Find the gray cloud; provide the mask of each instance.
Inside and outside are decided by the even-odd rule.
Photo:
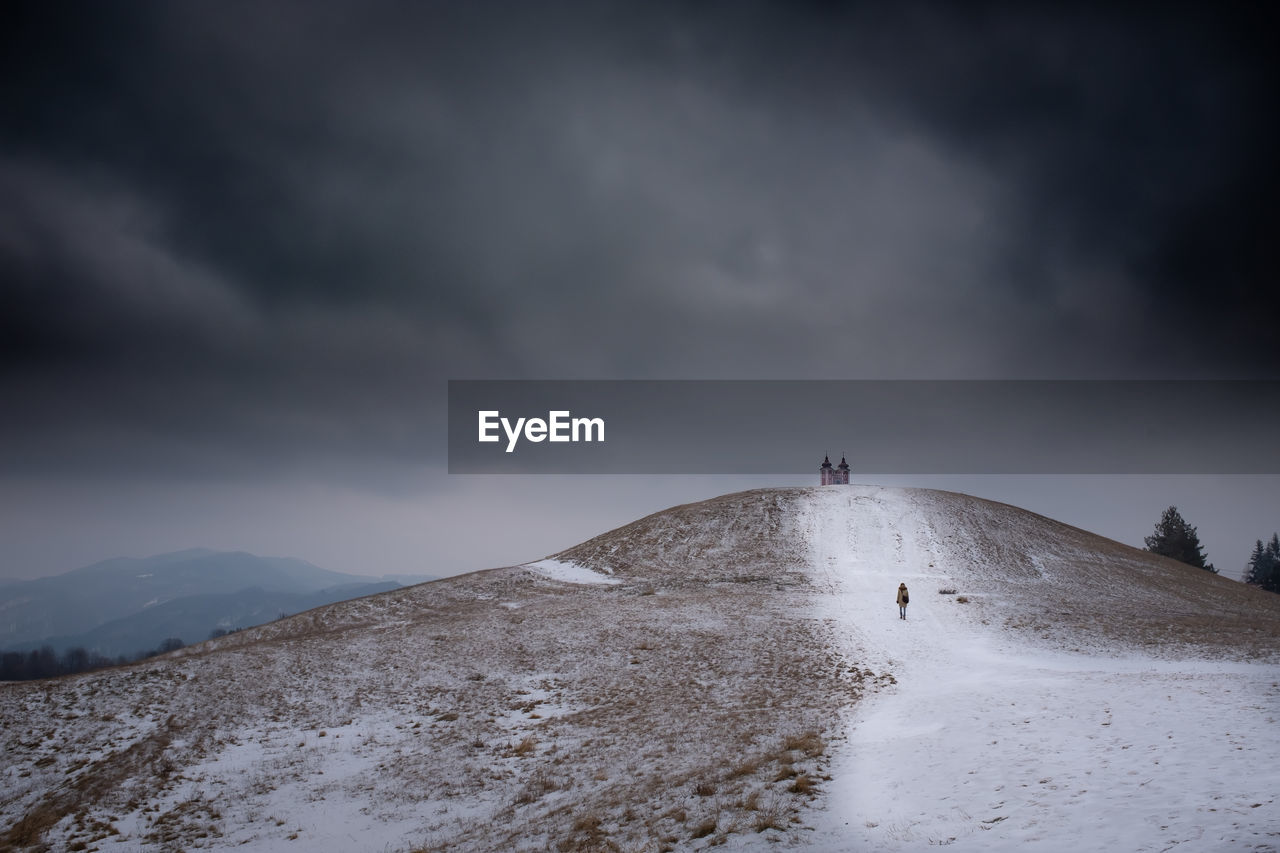
[[[140,4],[117,9],[19,5],[4,37],[0,97],[0,277],[0,390],[13,403],[0,418],[0,470],[243,476],[299,467],[351,470],[442,459],[444,379],[490,377],[618,378],[1276,376],[1276,347],[1262,345],[1275,310],[1266,246],[1275,229],[1276,72],[1258,15],[1250,6],[1038,10],[1016,5],[698,4]]]

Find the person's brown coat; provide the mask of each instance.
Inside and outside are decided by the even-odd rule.
[[[907,588],[905,584],[900,584],[897,594],[897,603],[900,607],[907,604],[908,592]]]

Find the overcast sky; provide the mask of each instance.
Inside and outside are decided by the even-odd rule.
[[[1153,4],[1121,12],[1090,3],[1050,12],[1024,4],[664,3],[20,3],[7,6],[0,55],[0,579],[54,573],[107,557],[200,546],[297,556],[343,571],[451,573],[540,556],[646,512],[765,480],[449,477],[445,472],[445,382],[451,378],[1280,378],[1275,261],[1279,87],[1269,10],[1264,4]],[[1179,503],[1225,573],[1237,574],[1254,540],[1280,528],[1280,478],[940,478],[933,484],[994,495],[1140,545],[1166,504]],[[816,448],[784,482],[813,482],[822,450],[857,450],[856,428],[844,448]]]

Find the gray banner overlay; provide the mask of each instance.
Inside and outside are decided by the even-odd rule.
[[[845,455],[855,474],[1280,474],[1280,381],[526,381],[450,380],[448,456],[450,474],[796,474],[816,471],[825,453],[836,463]],[[480,412],[497,412],[489,417],[491,442],[480,442]],[[546,429],[515,430],[520,418],[547,421]]]

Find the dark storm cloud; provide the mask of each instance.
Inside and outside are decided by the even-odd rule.
[[[6,470],[37,471],[95,464],[133,469],[255,470],[267,459],[307,465],[326,455],[418,459],[442,457],[444,379],[477,377],[1274,376],[1280,363],[1262,339],[1275,309],[1268,260],[1275,218],[1276,76],[1262,13],[1249,6],[1033,11],[1021,5],[968,7],[814,4],[59,4],[15,6],[6,23],[0,70],[0,342]]]
[[[1132,332],[1146,346],[1161,337],[1204,337],[1194,353],[1213,368],[1276,370],[1276,358],[1259,352],[1255,342],[1271,328],[1268,309],[1275,307],[1271,237],[1275,232],[1277,112],[1267,107],[1280,93],[1271,41],[1275,30],[1269,9],[1245,4],[1184,4],[1101,13],[1086,6],[1046,16],[1025,7],[1011,13],[939,16],[931,26],[932,60],[911,65],[889,95],[913,106],[919,121],[1004,173],[1018,185],[1026,218],[1016,251],[1010,252],[1011,274],[1028,290],[1053,279],[1053,267],[1086,258],[1128,277],[1137,293]]]

